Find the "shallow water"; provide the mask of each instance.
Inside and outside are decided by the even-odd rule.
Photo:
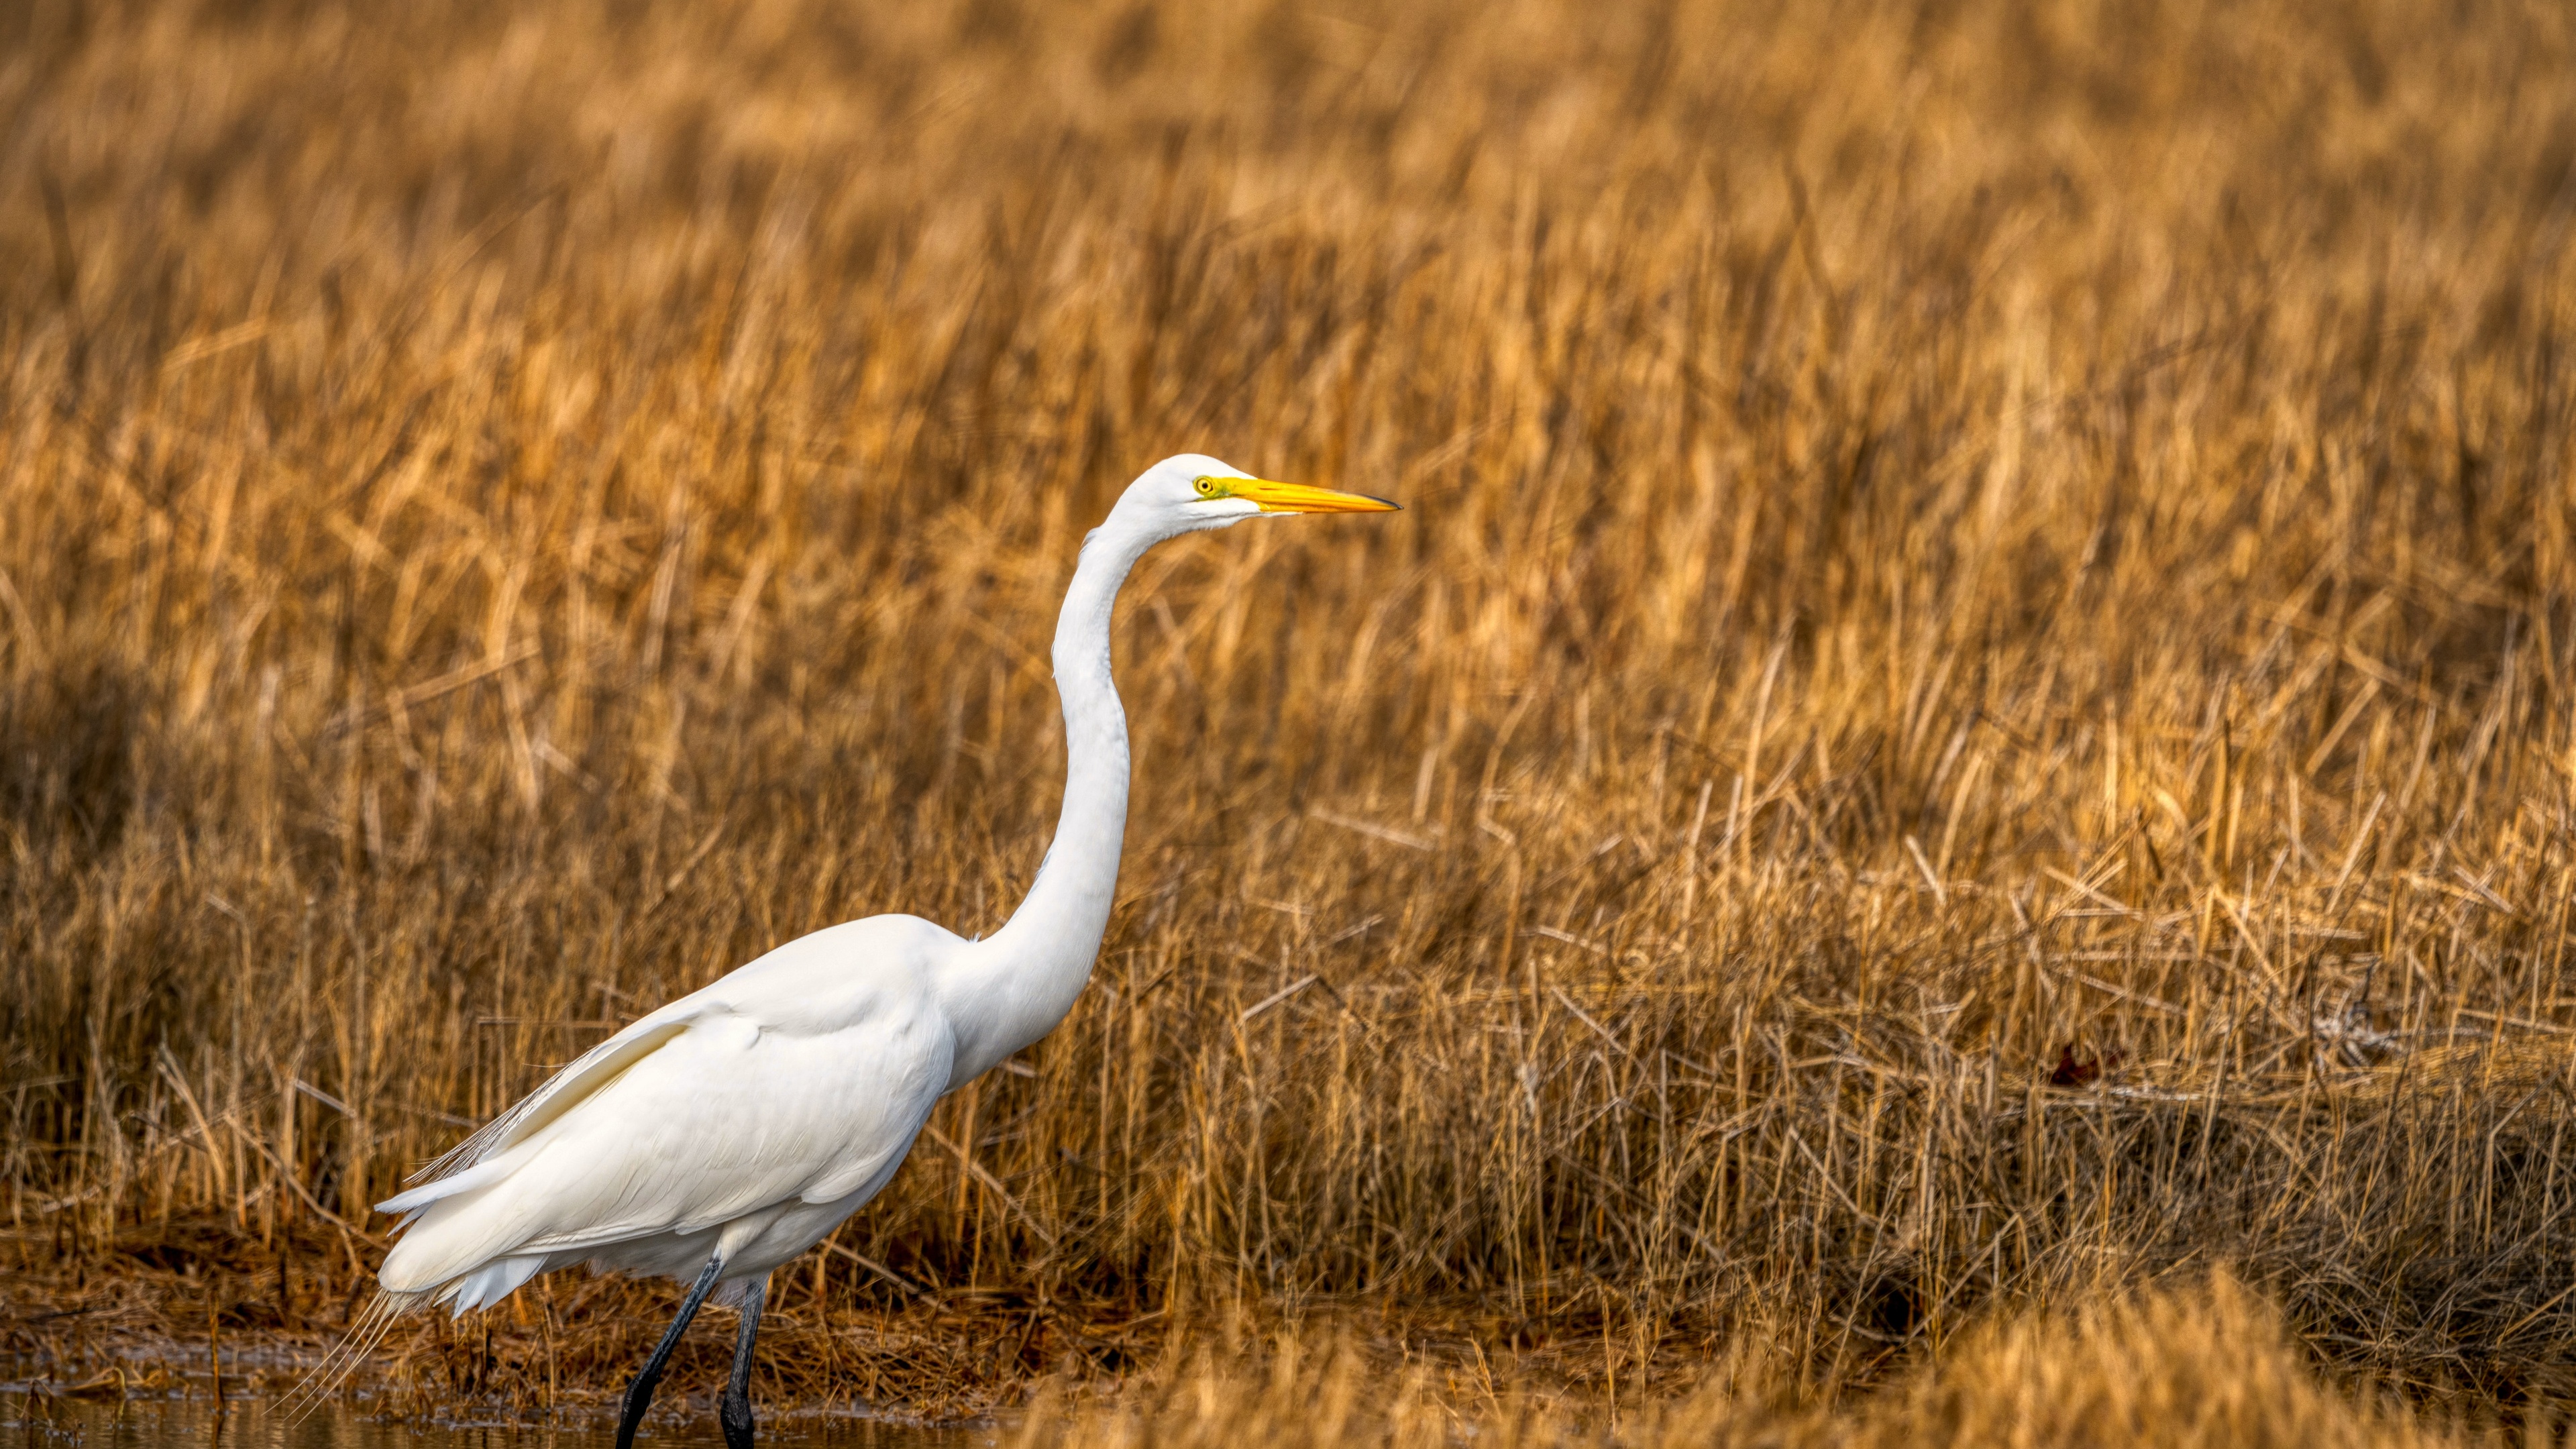
[[[0,1391],[0,1449],[208,1449],[217,1445],[239,1445],[246,1449],[611,1449],[615,1434],[606,1426],[546,1427],[390,1422],[369,1419],[364,1404],[329,1404],[291,1426],[269,1415],[259,1400],[227,1404],[219,1427],[211,1400],[163,1398],[69,1398]],[[991,1427],[927,1428],[848,1417],[779,1418],[761,1424],[759,1442],[763,1449],[985,1449],[1000,1442],[1001,1431]],[[722,1445],[721,1433],[712,1418],[671,1425],[667,1420],[647,1425],[637,1438],[637,1449]]]

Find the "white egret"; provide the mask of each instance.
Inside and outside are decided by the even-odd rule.
[[[830,927],[786,944],[619,1030],[431,1165],[379,1210],[401,1215],[400,1235],[381,1264],[375,1327],[410,1309],[444,1301],[460,1313],[496,1303],[538,1274],[579,1263],[690,1284],[679,1312],[625,1392],[617,1444],[628,1449],[672,1350],[700,1305],[720,1287],[742,1311],[736,1356],[719,1414],[729,1446],[746,1449],[754,1434],[746,1386],[769,1273],[816,1244],[878,1192],[898,1169],[937,1100],[1045,1036],[1065,1017],[1087,981],[1113,904],[1129,790],[1128,731],[1110,666],[1112,602],[1133,565],[1156,542],[1269,514],[1388,511],[1397,505],[1365,496],[1256,479],[1211,457],[1181,454],[1139,475],[1083,545],[1054,636],[1052,661],[1066,729],[1067,775],[1055,838],[1023,903],[992,936],[970,941],[917,916],[883,915]]]

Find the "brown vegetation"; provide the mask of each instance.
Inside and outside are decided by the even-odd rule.
[[[1180,1369],[1201,1325],[1345,1316],[1590,1390],[1682,1382],[1744,1344],[1820,1395],[1942,1358],[1977,1320],[2230,1267],[2335,1368],[2506,1403],[2576,1389],[2570,811],[2575,762],[2576,37],[2563,10],[2470,0],[2434,45],[2404,3],[1650,4],[919,5],[33,3],[0,21],[0,1146],[14,1351],[60,1353],[119,1312],[292,1336],[339,1323],[389,1185],[624,1018],[814,926],[889,909],[987,930],[1022,888],[1052,819],[1060,736],[1041,655],[1077,538],[1134,470],[1179,448],[1408,501],[1383,527],[1305,521],[1169,546],[1139,572],[1119,642],[1139,769],[1125,891],[1091,992],[1043,1047],[944,1106],[898,1183],[785,1283],[767,1354],[783,1391],[933,1408],[988,1401],[1032,1373]],[[415,1383],[531,1403],[606,1387],[641,1353],[661,1291],[564,1279],[512,1310],[398,1343]]]
[[[1178,1449],[1255,1444],[1282,1449],[1363,1444],[1443,1449],[1472,1423],[1475,1444],[1527,1449],[1622,1445],[1635,1449],[1989,1449],[2036,1445],[2119,1445],[2134,1449],[2418,1449],[2470,1442],[2458,1424],[2430,1428],[2408,1404],[2372,1393],[2347,1401],[2322,1392],[2272,1314],[2223,1277],[2204,1291],[2022,1317],[1975,1331],[1900,1384],[1837,1406],[1817,1405],[1760,1345],[1742,1344],[1690,1391],[1627,1409],[1515,1391],[1470,1365],[1386,1375],[1348,1347],[1301,1355],[1295,1343],[1281,1345],[1257,1373],[1200,1359],[1167,1383],[1108,1412],[1045,1393],[1016,1428],[1019,1449]],[[2531,1449],[2552,1449],[2560,1441],[2547,1415],[2531,1415],[2516,1437]]]

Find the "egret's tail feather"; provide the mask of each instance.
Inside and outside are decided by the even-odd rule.
[[[544,1253],[496,1259],[473,1271],[451,1281],[434,1292],[437,1298],[452,1304],[454,1314],[459,1317],[472,1310],[496,1304],[544,1269],[547,1259]]]
[[[344,1384],[358,1364],[373,1355],[398,1318],[430,1301],[432,1294],[421,1292],[396,1293],[379,1290],[330,1351],[271,1410],[291,1424],[300,1422]]]

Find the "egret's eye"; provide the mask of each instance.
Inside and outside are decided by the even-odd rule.
[[[1213,499],[1221,495],[1218,482],[1214,477],[1202,476],[1195,480],[1196,491],[1202,498]]]

